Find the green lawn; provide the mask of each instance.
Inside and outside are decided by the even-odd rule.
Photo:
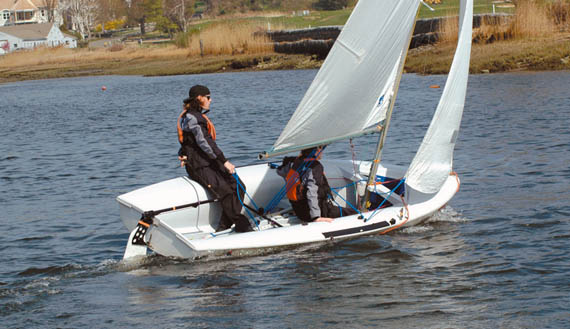
[[[441,4],[431,6],[435,11],[431,11],[426,6],[420,5],[420,18],[427,18],[447,16],[454,15],[458,15],[459,5],[459,0],[442,0]],[[474,14],[484,14],[493,12],[493,0],[474,0]],[[511,14],[515,11],[513,7],[507,8],[504,6],[509,6],[508,2],[503,4],[495,4],[495,13],[507,13]]]
[[[306,16],[294,16],[290,15],[275,17],[256,17],[248,18],[247,20],[266,23],[270,23],[273,26],[283,26],[289,28],[302,28],[326,26],[339,25],[344,25],[353,8],[346,9],[333,11],[320,11],[310,10],[310,14]],[[459,0],[442,0],[441,4],[431,6],[435,11],[431,11],[425,5],[420,5],[420,18],[427,18],[457,15],[459,6]],[[474,0],[474,13],[478,14],[493,13],[493,0]],[[514,13],[514,8],[503,8],[509,4],[504,4],[496,4],[495,9],[495,13]],[[235,19],[236,21],[245,19]],[[234,20],[232,17],[228,20]]]
[[[286,29],[303,28],[327,26],[344,25],[348,18],[353,8],[333,11],[321,11],[309,10],[309,15],[305,16],[294,16],[290,14],[286,14],[279,16],[264,17],[261,11],[260,16],[245,18],[238,18],[229,16],[219,16],[214,19],[208,19],[197,21],[189,27],[189,33],[195,33],[206,28],[211,24],[220,23],[239,24],[243,22],[254,22],[255,24],[273,29]],[[442,4],[432,5],[433,12],[423,5],[420,5],[420,18],[429,18],[456,15],[458,14],[459,0],[442,0]],[[493,13],[493,0],[474,0],[474,14]],[[495,12],[500,13],[513,13],[515,8],[503,8],[504,4],[496,4]],[[156,31],[155,34],[161,34]]]

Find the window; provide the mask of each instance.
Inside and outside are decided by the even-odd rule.
[[[41,16],[44,17],[45,17],[45,10],[42,9],[41,12]]]
[[[10,12],[3,12],[3,18],[4,20],[8,20],[10,17]]]

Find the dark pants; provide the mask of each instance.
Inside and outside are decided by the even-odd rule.
[[[206,188],[220,200],[220,204],[222,208],[222,215],[220,219],[219,225],[217,230],[222,230],[228,228],[235,223],[235,232],[244,232],[251,231],[251,226],[247,218],[241,214],[242,206],[240,199],[244,201],[245,186],[240,179],[241,186],[239,190],[239,197],[238,192],[236,179],[228,173],[222,172],[217,168],[213,168],[209,166],[191,170],[192,169],[186,168],[190,178],[196,181]]]
[[[329,199],[324,200],[319,200],[319,205],[321,212],[321,217],[337,218],[343,216],[341,217],[352,215],[358,212],[349,207],[340,207],[335,204]],[[307,200],[304,199],[299,201],[290,201],[290,202],[295,213],[302,221],[310,222],[314,220],[310,217],[310,212]]]

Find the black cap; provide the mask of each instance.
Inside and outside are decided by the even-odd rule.
[[[320,147],[321,151],[327,146],[325,145],[321,145],[319,146],[310,148],[301,150],[301,153],[303,157],[314,156],[316,156]]]
[[[210,94],[210,90],[205,86],[201,85],[195,85],[190,88],[189,93],[189,97],[183,101],[185,102],[183,103],[187,103],[194,99],[198,96],[205,96]]]

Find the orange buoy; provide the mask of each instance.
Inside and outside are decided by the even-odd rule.
[[[104,91],[107,89],[106,86],[102,86],[101,90]]]
[[[430,85],[429,88],[434,88],[432,89],[440,88],[440,86],[438,85]]]

